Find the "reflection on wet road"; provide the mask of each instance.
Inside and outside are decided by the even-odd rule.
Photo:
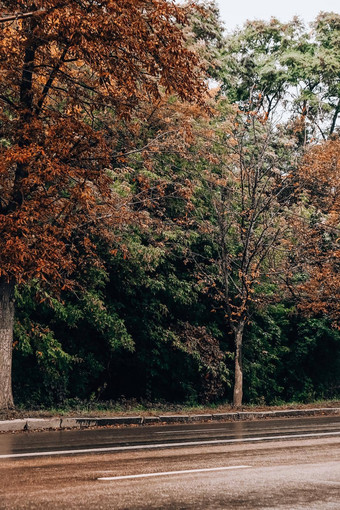
[[[297,418],[270,420],[266,421],[190,424],[120,428],[110,428],[74,431],[63,430],[59,431],[29,432],[14,434],[0,434],[0,458],[9,455],[29,454],[61,451],[70,453],[74,452],[96,450],[100,451],[110,448],[114,451],[120,449],[138,447],[137,449],[166,446],[166,445],[187,446],[207,443],[230,442],[269,440],[277,438],[283,439],[287,436],[296,437],[316,437],[340,435],[340,417],[329,417]]]
[[[210,510],[262,509],[309,510],[338,510],[340,497],[340,417],[314,417],[303,419],[296,418],[251,422],[215,423],[136,427],[93,430],[6,434],[0,436],[0,510],[91,510],[95,509],[110,510]]]

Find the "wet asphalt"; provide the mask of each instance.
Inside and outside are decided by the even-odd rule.
[[[90,509],[94,508],[111,509],[223,509],[282,508],[294,510],[305,509],[340,509],[340,416],[297,419],[293,418],[262,421],[153,426],[74,431],[31,432],[0,435],[0,509]]]

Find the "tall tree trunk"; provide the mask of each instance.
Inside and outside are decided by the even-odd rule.
[[[242,321],[234,328],[235,340],[235,374],[234,383],[233,406],[236,408],[240,408],[242,404],[243,392],[243,379],[242,356],[242,351],[243,335],[245,323]]]
[[[0,277],[0,409],[7,409],[13,407],[12,382],[12,352],[13,336],[14,314],[14,283],[9,283],[4,279]]]

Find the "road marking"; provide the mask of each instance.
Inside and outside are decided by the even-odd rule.
[[[91,453],[120,452],[134,450],[159,449],[172,447],[216,445],[251,442],[275,440],[304,438],[340,435],[340,431],[336,431],[334,432],[316,433],[281,435],[228,439],[221,439],[202,441],[180,442],[152,444],[146,444],[126,446],[106,447],[86,449],[60,450],[11,454],[0,455],[0,459],[32,457],[62,455],[67,455]]]
[[[210,468],[187,470],[176,471],[162,472],[158,472],[141,474],[133,475],[128,475],[109,477],[102,477],[96,479],[102,481],[107,481],[129,479],[163,476],[183,474],[196,473],[202,473],[207,472],[228,470],[249,468],[252,466],[242,465],[237,466],[231,466],[214,468]]]
[[[317,483],[323,484],[336,485],[340,485],[340,482],[334,481],[329,481],[325,480],[327,481],[320,481]]]
[[[177,434],[187,434],[195,432],[207,432],[218,431],[223,432],[223,429],[221,428],[210,428],[208,429],[191,429],[180,431],[181,430],[175,431],[171,431],[171,433],[168,431],[163,431],[157,432],[154,434],[172,434],[170,435]]]

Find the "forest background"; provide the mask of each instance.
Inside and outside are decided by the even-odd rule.
[[[289,23],[250,21],[226,37],[216,4],[210,1],[180,6],[161,0],[118,1],[97,3],[85,0],[62,2],[1,2],[2,16],[10,19],[1,23],[0,140],[0,293],[1,311],[0,378],[1,408],[14,406],[8,379],[12,380],[15,405],[46,407],[82,401],[134,399],[140,402],[214,403],[221,402],[264,404],[340,398],[339,270],[339,212],[340,14],[322,12],[309,28],[296,18]],[[13,370],[8,367],[13,346]]]

